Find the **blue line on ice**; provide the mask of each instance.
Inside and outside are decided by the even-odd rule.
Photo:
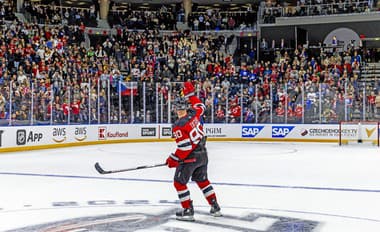
[[[213,181],[213,185],[227,186],[250,187],[270,188],[291,189],[312,190],[335,191],[357,192],[380,193],[380,190],[376,189],[362,189],[348,188],[326,187],[300,186],[276,185],[256,184],[236,183],[214,182]],[[86,179],[111,180],[124,181],[152,182],[165,183],[172,183],[172,180],[147,179],[130,178],[110,177],[81,176],[73,175],[44,174],[32,173],[27,173],[5,172],[0,172],[0,175],[5,175],[28,176],[46,177],[63,178]]]

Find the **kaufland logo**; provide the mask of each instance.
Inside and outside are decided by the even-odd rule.
[[[272,126],[272,138],[284,138],[293,130],[295,126]]]
[[[107,133],[106,127],[99,127],[98,130],[98,139],[101,140],[106,140],[106,131]]]
[[[265,126],[242,126],[242,137],[245,138],[253,138],[257,136],[264,127]]]
[[[127,138],[128,136],[128,131],[109,131],[108,132],[107,127],[99,127],[98,130],[98,140],[104,140],[116,138]]]

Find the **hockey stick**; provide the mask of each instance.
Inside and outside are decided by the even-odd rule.
[[[95,164],[95,169],[101,174],[106,174],[122,172],[130,171],[135,170],[141,169],[152,168],[157,167],[164,166],[167,164],[165,163],[150,165],[138,166],[138,167],[123,169],[115,170],[111,170],[107,171],[102,168],[98,162],[96,163]]]
[[[165,166],[168,164],[164,163],[150,165],[147,165],[139,166],[131,168],[115,170],[104,170],[97,161],[95,164],[95,169],[101,174],[108,174],[122,172],[131,171],[141,169],[153,168],[158,167]],[[196,159],[194,158],[190,159],[188,159],[181,162],[179,163],[192,163],[196,161]]]

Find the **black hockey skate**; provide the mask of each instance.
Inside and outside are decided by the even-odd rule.
[[[190,208],[184,208],[176,213],[176,219],[182,221],[194,221],[194,209],[191,201],[190,206]]]
[[[213,199],[211,203],[211,205],[210,214],[215,217],[218,217],[222,216],[220,207],[216,200],[217,199]]]

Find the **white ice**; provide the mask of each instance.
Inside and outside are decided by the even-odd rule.
[[[209,208],[201,192],[193,182],[189,186],[196,211],[195,218],[199,221],[237,226],[265,232],[276,221],[276,217],[286,217],[314,221],[318,223],[314,231],[328,232],[351,231],[380,231],[380,148],[370,145],[353,146],[349,145],[341,147],[335,144],[295,143],[213,142],[209,142],[209,178],[213,185],[225,216],[242,217],[247,214],[268,215],[260,217],[251,222],[235,220],[231,217],[213,218],[207,215]],[[145,213],[158,215],[166,210],[179,208],[179,205],[171,202],[177,200],[177,194],[171,182],[175,170],[163,167],[104,175],[97,173],[93,165],[98,161],[104,168],[113,170],[165,162],[166,156],[175,150],[174,142],[166,143],[135,143],[99,145],[0,154],[0,231],[13,230],[24,227],[67,220],[74,218],[122,213]],[[177,221],[173,219],[155,227],[142,229],[141,231],[163,231],[168,228],[180,228],[184,231],[205,231],[210,229],[210,225]],[[65,229],[51,231],[88,231],[69,227]],[[113,220],[128,220],[130,216],[124,216]],[[142,200],[143,204],[127,204],[138,200]],[[227,227],[217,231],[235,231]],[[87,222],[101,224],[103,221]],[[165,199],[170,203],[161,203]],[[206,214],[196,214],[202,211]],[[85,221],[82,226],[87,226]]]

